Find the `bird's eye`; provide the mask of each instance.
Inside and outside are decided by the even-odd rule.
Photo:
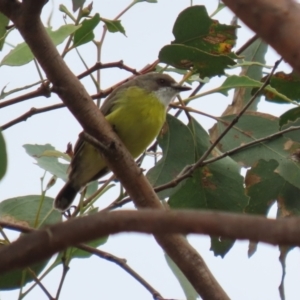
[[[166,84],[166,80],[162,78],[158,80],[159,84],[163,85]]]

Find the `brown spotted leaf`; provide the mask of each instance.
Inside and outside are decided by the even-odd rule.
[[[231,157],[241,165],[246,167],[250,167],[256,165],[260,159],[268,161],[272,159],[279,163],[275,171],[274,171],[295,187],[300,188],[300,164],[295,157],[299,151],[300,147],[300,144],[284,135],[280,135],[275,138],[265,141],[242,150],[235,153]],[[278,132],[278,118],[270,115],[256,112],[248,112],[240,118],[239,122],[231,129],[221,141],[218,146],[221,151],[225,152],[248,143],[275,133]],[[235,118],[235,114],[234,115],[222,117],[222,122],[217,123],[215,132],[216,136],[222,133],[227,126]]]
[[[270,83],[271,87],[275,88],[279,93],[283,94],[289,98],[298,102],[300,101],[300,76],[294,71],[292,71],[292,72],[288,74],[283,72],[278,72],[273,75],[270,80]],[[266,100],[273,102],[286,104],[287,102],[277,95],[276,94],[269,91],[264,91],[264,94],[266,98]],[[265,80],[267,76],[266,76],[261,80],[263,81]]]
[[[232,51],[231,53],[232,48],[235,44],[236,38],[236,32],[237,26],[221,24],[216,20],[210,18],[204,6],[199,5],[190,7],[184,10],[178,15],[173,28],[173,32],[175,39],[171,44],[182,44],[193,47],[211,54],[217,55],[221,54],[230,56],[234,58],[238,58]]]
[[[235,43],[236,39],[236,26],[219,24],[219,22],[210,18],[204,6],[193,6],[186,9],[180,13],[173,27],[173,32],[175,39],[171,44],[163,47],[159,54],[160,61],[180,69],[188,69],[193,68],[193,71],[200,74],[200,78],[209,77],[224,75],[224,70],[230,65],[236,64],[233,59],[238,57],[231,51]]]
[[[248,202],[248,197],[244,194],[243,178],[240,174],[240,169],[237,163],[227,156],[226,158],[207,165],[196,170],[191,177],[184,181],[177,190],[169,199],[169,205],[173,208],[213,209],[224,211],[239,212],[243,211]],[[210,145],[209,137],[205,130],[192,118],[188,125],[193,135],[195,142],[195,147],[196,159],[200,158]],[[217,237],[212,237],[211,244],[211,248],[214,252],[214,254],[224,256],[232,246],[234,241],[225,239],[221,239]],[[219,151],[215,151],[212,155],[220,155]]]

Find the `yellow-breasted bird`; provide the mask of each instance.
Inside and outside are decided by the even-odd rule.
[[[189,87],[180,85],[169,75],[157,73],[149,73],[147,74],[138,76],[115,89],[107,98],[101,108],[102,113],[118,135],[133,157],[136,158],[143,153],[159,133],[165,121],[166,115],[166,109],[168,106],[180,92],[190,90]],[[94,146],[83,139],[79,138],[75,146],[74,155],[70,164],[68,181],[56,197],[54,204],[55,208],[62,211],[66,210],[72,203],[77,193],[88,183],[99,178],[104,175],[109,171],[101,154]]]

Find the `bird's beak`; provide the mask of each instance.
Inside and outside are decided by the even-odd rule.
[[[179,85],[178,83],[172,83],[171,86],[173,88],[177,90],[178,90],[178,92],[186,91],[191,90],[191,87]]]

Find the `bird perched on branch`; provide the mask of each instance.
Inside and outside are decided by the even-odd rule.
[[[190,87],[180,85],[169,75],[157,73],[150,73],[138,76],[115,89],[107,98],[101,108],[102,113],[113,128],[131,154],[135,158],[141,155],[145,150],[158,135],[165,121],[166,115],[166,110],[168,106],[180,92],[190,90]],[[99,150],[89,143],[80,137],[75,146],[74,155],[71,161],[68,180],[57,196],[54,202],[54,207],[59,210],[64,211],[71,205],[78,192],[90,182],[96,180],[104,175],[109,171],[103,158]]]

